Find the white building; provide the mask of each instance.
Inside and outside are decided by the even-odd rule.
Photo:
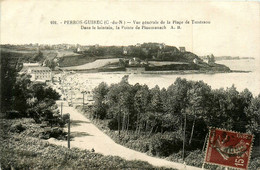
[[[51,81],[52,79],[52,72],[50,68],[48,67],[43,67],[37,66],[39,67],[23,67],[23,69],[19,72],[22,73],[23,73],[31,75],[31,81],[42,81],[46,82],[47,81]]]
[[[37,67],[41,65],[38,63],[23,63],[23,67]]]
[[[196,57],[193,61],[193,63],[198,64],[199,64],[199,62],[197,58]]]

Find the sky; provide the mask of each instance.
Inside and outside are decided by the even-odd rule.
[[[157,42],[178,47],[185,46],[187,50],[193,52],[198,55],[214,54],[216,56],[229,56],[252,57],[260,60],[260,2],[238,1],[233,2],[227,1],[158,1],[98,1],[72,1],[68,0],[40,1],[32,1],[24,0],[20,1],[6,0],[1,2],[1,34],[0,38],[1,44],[26,44],[30,43],[49,44],[58,44],[63,43],[89,45],[99,44],[100,45],[132,45],[137,43],[150,42]],[[131,21],[130,26],[137,26],[132,23],[133,20],[142,21],[164,21],[168,20],[172,22],[173,20],[180,21],[192,20],[203,21],[210,21],[210,24],[183,24],[179,30],[170,30],[172,29],[161,30],[81,30],[81,24],[64,24],[64,20],[110,20],[108,21],[117,20]],[[57,25],[50,24],[50,21],[58,21]]]

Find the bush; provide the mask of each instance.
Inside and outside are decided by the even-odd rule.
[[[67,133],[66,132],[62,132],[64,131],[60,128],[56,128],[58,127],[54,128],[45,128],[43,132],[40,134],[40,138],[43,139],[55,138],[59,140],[63,140],[61,139],[65,140],[67,138],[65,137]]]
[[[5,113],[5,117],[8,119],[12,119],[24,117],[22,116],[24,115],[19,112],[14,110],[10,110],[12,111],[8,111]]]
[[[154,135],[148,140],[150,141],[149,148],[149,153],[150,151],[153,155],[162,156],[168,156],[173,153],[176,152],[180,151],[179,150],[182,146],[182,140],[174,135],[171,135],[167,133],[161,134],[162,133],[158,133]]]
[[[6,125],[7,124],[9,125],[5,127],[6,131],[9,131],[13,133],[19,133],[20,136],[27,137],[29,136],[32,137],[43,139],[55,138],[61,140],[65,140],[66,138],[67,133],[62,130],[64,129],[57,127],[50,127],[44,126],[41,124],[36,124],[34,120],[31,118],[24,118],[20,119],[16,119],[12,120],[4,119]]]
[[[20,133],[26,129],[21,123],[17,123],[17,124],[12,125],[10,129],[11,132]]]
[[[190,152],[188,156],[185,158],[185,162],[189,165],[195,166],[198,167],[202,167],[203,161],[204,161],[204,157],[201,150],[196,150],[191,152]]]
[[[145,152],[143,153],[148,152],[149,152],[149,141],[146,139],[139,139],[135,140],[131,140],[124,145],[127,146],[129,148],[140,151],[141,152]]]
[[[171,154],[169,157],[165,158],[170,161],[183,163],[183,157],[182,159],[183,154],[182,150],[177,153],[175,153]]]
[[[1,155],[0,160],[1,168],[4,169],[158,169],[167,169],[165,168],[154,167],[147,162],[139,161],[127,161],[119,157],[115,156],[105,156],[85,150],[81,150],[74,148],[70,149],[63,147],[50,144],[41,140],[29,137],[13,136],[8,136],[5,132],[4,135],[0,135],[0,141],[1,139],[0,148]],[[0,131],[4,131],[1,128]],[[9,138],[3,138],[4,136]]]
[[[118,128],[118,123],[116,119],[111,119],[108,124],[108,128],[111,130],[117,130]]]
[[[62,115],[62,120],[64,123],[68,123],[68,121],[70,118],[70,114],[68,113]]]
[[[260,157],[255,157],[257,158],[253,158],[250,162],[249,170],[250,169],[258,169],[260,166]]]

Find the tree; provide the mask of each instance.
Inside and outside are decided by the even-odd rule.
[[[188,90],[187,99],[188,97],[188,104],[186,109],[186,113],[193,118],[192,128],[190,137],[189,144],[191,144],[192,139],[194,131],[196,119],[205,119],[206,115],[207,115],[209,106],[208,103],[208,99],[210,95],[211,88],[208,85],[201,81],[193,83],[191,89]]]
[[[248,121],[246,126],[247,132],[255,134],[260,134],[260,93],[259,95],[251,100],[248,107],[245,108],[245,111],[247,118]]]
[[[170,85],[167,90],[167,104],[166,109],[167,114],[172,114],[174,118],[176,129],[182,129],[183,123],[186,120],[183,120],[185,108],[187,107],[187,93],[191,86],[191,83],[189,82],[185,79],[177,78],[174,83],[175,84]]]
[[[57,63],[53,60],[55,59],[49,60],[51,59],[46,59],[44,62],[46,67],[48,67],[52,70],[54,70],[57,65]]]
[[[10,103],[12,103],[12,99],[14,95],[13,93],[13,89],[16,81],[17,72],[16,72],[15,68],[11,67],[10,61],[8,58],[9,56],[5,54],[1,56],[1,111],[2,113],[8,110],[12,109],[13,105]]]
[[[28,108],[27,112],[29,116],[33,118],[37,123],[40,123],[44,121],[49,122],[49,123],[52,127],[55,123],[56,126],[60,122],[61,118],[59,114],[58,115],[59,111],[57,105],[56,105],[54,100],[52,99],[45,98],[45,99],[38,102],[32,107]]]
[[[130,120],[131,102],[130,102],[132,98],[131,97],[131,87],[132,87],[128,82],[128,76],[124,76],[119,84],[112,84],[109,89],[109,91],[106,96],[106,99],[108,107],[108,118],[110,118],[115,119],[112,121],[116,121],[114,120],[117,119],[118,129],[119,137],[120,135],[120,130],[128,130],[129,128]]]
[[[109,86],[105,83],[103,82],[99,84],[93,91],[93,96],[94,102],[93,109],[94,117],[99,117],[97,118],[104,119],[106,117],[106,113],[107,107],[105,97],[107,94],[109,90],[108,87]]]
[[[40,62],[44,60],[44,58],[43,53],[39,50],[37,54],[34,56],[33,61],[36,62]]]
[[[31,86],[30,76],[29,76],[25,74],[21,74],[23,75],[19,75],[16,77],[16,81],[14,85],[13,90],[12,105],[13,103],[12,109],[16,110],[23,114],[25,117],[26,115],[26,110],[30,107],[28,103],[27,104],[27,99],[31,98],[33,97],[33,93],[31,89],[30,90]]]
[[[141,130],[144,129],[145,124],[148,113],[150,102],[150,94],[149,89],[147,85],[143,85],[136,93],[134,97],[134,105],[137,115],[136,128],[136,132],[139,133],[140,133]]]

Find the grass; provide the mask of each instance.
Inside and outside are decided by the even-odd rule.
[[[85,55],[79,54],[81,55],[70,55],[62,57],[59,61],[59,66],[62,67],[67,67],[78,66],[93,62],[99,59],[106,59],[113,58],[117,58],[117,56],[108,55],[102,56],[95,56]]]
[[[59,61],[59,65],[60,67],[64,67],[77,66],[82,65],[88,63],[93,62],[97,59],[94,57],[86,56],[82,55],[78,55],[74,56],[74,55],[72,56],[68,56],[62,57]]]
[[[19,119],[13,120],[1,119],[0,140],[0,151],[1,155],[0,160],[0,169],[65,169],[167,169],[165,168],[155,167],[146,162],[140,161],[128,161],[116,156],[104,156],[100,154],[91,152],[87,150],[81,150],[74,148],[70,149],[56,145],[50,144],[46,141],[38,139],[40,138],[31,137],[29,134],[25,135],[25,130],[21,133],[11,132],[12,125],[18,123],[16,122],[21,122],[22,126],[26,128],[26,129],[30,126],[35,126],[31,120],[25,119]]]

